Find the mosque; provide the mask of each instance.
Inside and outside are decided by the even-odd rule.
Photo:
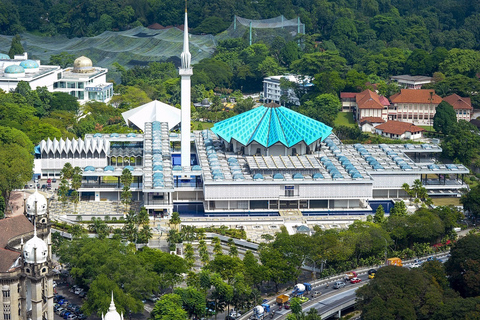
[[[470,171],[461,164],[436,164],[435,157],[443,150],[436,144],[412,144],[348,145],[341,142],[327,125],[275,104],[267,104],[217,123],[210,130],[190,131],[190,78],[193,73],[188,37],[188,27],[184,28],[184,45],[179,72],[181,79],[181,111],[174,107],[155,101],[123,113],[127,125],[140,129],[142,133],[116,134],[88,134],[82,139],[43,140],[36,148],[35,172],[43,178],[58,177],[66,161],[82,169],[83,180],[79,192],[81,201],[119,201],[122,188],[120,177],[125,167],[131,171],[133,178],[131,188],[133,200],[145,206],[151,214],[167,216],[176,211],[185,216],[247,216],[278,215],[283,211],[295,211],[305,215],[369,215],[379,203],[407,196],[401,187],[405,183],[412,185],[416,179],[421,180],[431,196],[459,196],[461,188],[466,186],[462,177]],[[173,128],[181,128],[181,134],[173,133]],[[189,23],[185,13],[185,26]]]
[[[6,92],[14,91],[20,81],[24,81],[28,83],[33,91],[38,87],[45,87],[51,92],[64,92],[76,97],[81,104],[92,100],[106,102],[110,101],[113,94],[113,84],[106,82],[106,76],[108,69],[93,66],[92,62],[89,58],[82,56],[75,60],[73,68],[67,68],[63,69],[59,66],[47,65],[43,65],[37,60],[29,59],[27,52],[20,55],[15,55],[12,60],[7,54],[0,54],[0,88]]]
[[[27,319],[36,320],[54,320],[53,266],[52,258],[50,224],[47,200],[37,190],[32,195],[24,199],[24,215],[7,218],[0,220],[0,266],[0,284],[2,292],[0,298],[3,308],[0,308],[0,319],[21,320]]]

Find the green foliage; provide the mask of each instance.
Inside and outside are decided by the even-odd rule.
[[[371,320],[380,319],[393,319],[397,318],[408,319],[428,319],[434,314],[438,307],[443,301],[443,290],[429,275],[421,270],[412,270],[395,266],[388,266],[379,269],[375,275],[375,279],[357,290],[363,319]]]
[[[159,301],[156,302],[154,307],[151,313],[151,319],[156,320],[184,320],[188,319],[186,311],[182,307],[182,298],[179,294],[170,293],[162,296]]]
[[[478,185],[477,185],[466,193],[461,196],[460,203],[462,204],[465,211],[471,214],[477,219],[480,214],[480,186]]]
[[[328,94],[322,94],[316,97],[315,99],[307,101],[301,105],[298,109],[299,112],[307,116],[324,123],[325,124],[333,127],[335,119],[341,107],[341,103],[337,95]]]
[[[0,196],[0,219],[3,219],[5,217],[5,213],[6,205],[4,197],[1,194]]]
[[[382,224],[385,220],[385,212],[382,205],[379,205],[374,216],[373,221],[373,222]]]
[[[32,154],[33,146],[29,138],[19,130],[12,128],[0,126],[0,160],[0,169],[2,173],[0,176],[0,192],[4,199],[8,202],[11,191],[18,188],[22,188],[25,182],[31,179],[33,171],[33,158]]]
[[[475,297],[480,295],[480,288],[478,284],[480,280],[478,271],[480,266],[480,236],[475,234],[470,234],[458,240],[451,250],[451,256],[445,265],[449,281],[452,288],[460,293],[464,297]]]
[[[62,53],[50,55],[50,58],[49,65],[57,65],[61,67],[62,68],[67,68],[68,66],[72,66],[76,56],[67,52],[60,52]]]
[[[15,55],[20,55],[24,53],[25,51],[21,43],[21,38],[17,33],[12,39],[10,50],[9,49],[8,55],[9,55],[11,59],[13,59]]]
[[[448,134],[455,129],[457,120],[455,111],[452,106],[448,102],[442,101],[436,108],[436,112],[433,119],[433,127],[435,131],[440,132],[444,134]]]
[[[129,211],[128,210],[128,205],[131,203],[132,199],[132,194],[130,190],[130,185],[131,185],[133,181],[133,177],[131,172],[128,168],[124,168],[120,177],[120,182],[123,186],[121,194],[121,199],[125,206],[125,212]]]
[[[391,217],[400,216],[406,216],[407,214],[407,209],[405,203],[401,200],[397,202],[396,201],[393,207],[390,211],[390,215]]]
[[[469,165],[472,160],[478,153],[480,142],[480,138],[478,134],[478,129],[470,123],[463,120],[460,120],[454,127],[449,135],[445,137],[441,144],[442,150],[442,156],[446,157],[455,161]]]

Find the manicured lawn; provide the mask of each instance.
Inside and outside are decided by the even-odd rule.
[[[460,198],[455,197],[451,197],[439,198],[433,197],[432,200],[434,205],[439,206],[447,206],[449,205],[460,206]]]
[[[345,126],[354,127],[357,125],[356,124],[353,118],[353,113],[351,112],[339,112],[334,122],[336,126]]]
[[[436,132],[434,128],[433,130],[433,126],[418,126],[426,130],[427,131],[432,132]]]
[[[214,123],[206,122],[192,121],[193,126],[193,130],[197,130],[199,124],[201,124],[204,130],[205,129],[211,129],[209,128],[213,127]]]

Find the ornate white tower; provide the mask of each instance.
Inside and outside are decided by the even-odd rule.
[[[183,51],[181,55],[181,66],[179,69],[179,73],[181,77],[181,165],[183,168],[190,167],[190,153],[191,145],[190,141],[191,129],[191,80],[190,78],[193,73],[191,66],[191,55],[189,51],[188,26],[187,8],[185,8],[184,38]]]

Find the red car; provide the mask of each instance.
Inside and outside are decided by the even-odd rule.
[[[290,305],[287,301],[284,305],[284,308],[288,310],[289,308],[290,310]]]
[[[350,278],[350,282],[353,284],[361,282],[361,279],[360,279],[356,277],[355,277],[351,279]]]

